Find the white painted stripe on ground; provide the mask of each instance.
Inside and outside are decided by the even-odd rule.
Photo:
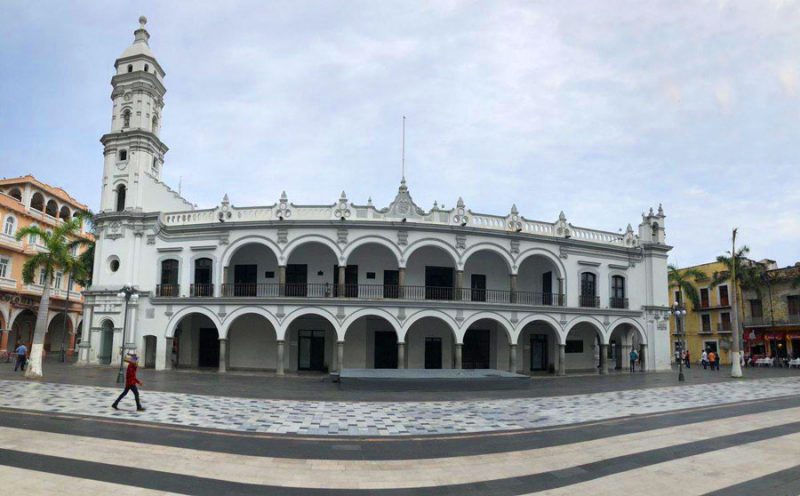
[[[800,419],[800,407],[653,430],[558,446],[491,454],[414,460],[336,460],[279,458],[232,454],[64,434],[0,427],[0,445],[7,449],[53,456],[100,463],[115,463],[124,451],[126,466],[163,472],[169,466],[169,473],[251,484],[306,488],[361,489],[410,488],[472,483],[544,473],[631,454],[796,422]]]
[[[108,495],[121,496],[165,496],[178,495],[175,493],[144,489],[135,487],[74,477],[4,466],[0,466],[0,485],[10,494],[20,493],[29,496],[51,496],[55,494]]]
[[[525,496],[572,496],[576,494],[590,494],[594,496],[618,496],[622,494],[678,494],[682,496],[701,495],[797,466],[800,462],[800,433],[788,435],[678,459],[648,466],[556,489],[531,493]]]

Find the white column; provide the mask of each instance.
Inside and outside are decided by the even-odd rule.
[[[343,365],[344,345],[344,341],[340,341],[338,342],[337,343],[337,351],[339,367],[339,372],[341,372]]]
[[[462,350],[463,344],[461,343],[456,343],[455,346],[455,369],[461,369],[462,367]]]
[[[276,372],[278,376],[284,376],[284,341],[280,339],[277,343],[277,365]]]
[[[226,358],[227,354],[227,339],[223,338],[219,338],[219,366],[218,373],[225,373],[227,370]]]
[[[400,369],[404,369],[405,367],[405,343],[403,342],[398,342],[397,344],[398,364],[398,368]]]
[[[565,376],[565,344],[559,344],[558,357],[558,370],[557,375],[561,376]]]
[[[642,372],[648,371],[647,370],[648,363],[646,358],[647,354],[647,345],[645,344],[641,344],[640,347],[640,357],[641,363],[640,368]]]
[[[517,373],[517,345],[513,343],[510,346],[510,373]]]
[[[79,349],[79,355],[77,363],[79,365],[88,365],[91,346],[91,330],[93,323],[93,304],[86,302],[84,305],[84,318],[82,332],[81,342],[78,347]]]
[[[600,344],[600,355],[599,359],[600,365],[600,375],[607,375],[608,373],[607,357],[608,351],[608,344]]]
[[[173,367],[172,361],[173,339],[172,337],[165,337],[164,356],[165,357],[164,364],[164,370],[171,370]]]

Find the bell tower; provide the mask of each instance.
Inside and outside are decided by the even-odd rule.
[[[111,96],[112,103],[111,130],[100,139],[104,147],[104,175],[101,208],[102,212],[132,210],[160,210],[160,205],[155,204],[146,190],[148,184],[159,183],[167,147],[159,138],[165,90],[163,83],[164,72],[149,46],[149,34],[145,27],[147,20],[143,15],[139,20],[139,28],[134,31],[134,42],[115,60],[115,73],[111,80],[112,89]]]

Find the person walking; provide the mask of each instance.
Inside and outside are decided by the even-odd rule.
[[[635,366],[636,362],[638,359],[638,354],[635,349],[632,349],[630,353],[629,360],[630,358],[630,372],[634,372],[635,370]]]
[[[721,358],[719,354],[717,354],[719,353],[715,354],[715,370],[719,371],[719,369]]]
[[[707,369],[708,361],[708,354],[706,350],[705,349],[702,351],[701,358],[701,362],[704,369],[704,370]]]
[[[716,352],[712,351],[708,353],[708,359],[710,366],[711,370],[714,370],[716,361]]]
[[[20,367],[24,373],[27,359],[27,348],[24,344],[20,343],[15,351],[17,356],[17,358],[14,371],[16,372]]]
[[[127,358],[124,361],[128,364],[126,372],[125,387],[123,391],[112,405],[112,408],[117,409],[120,401],[127,395],[129,391],[133,391],[137,407],[137,411],[144,411],[145,409],[141,404],[137,385],[143,385],[142,381],[139,381],[136,375],[138,367],[138,356],[135,354],[129,354]]]
[[[685,365],[687,369],[691,368],[690,350],[689,352],[688,348],[685,353]]]

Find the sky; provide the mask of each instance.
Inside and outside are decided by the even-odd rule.
[[[514,203],[525,218],[553,222],[562,210],[573,225],[613,231],[639,225],[642,212],[663,203],[671,262],[681,266],[709,262],[729,248],[731,228],[739,227],[739,241],[750,246],[752,259],[771,258],[786,267],[800,258],[800,0],[603,1],[284,1],[116,1],[78,2],[1,0],[0,29],[0,177],[30,174],[62,188],[95,210],[99,205],[103,160],[99,139],[111,126],[110,82],[114,61],[132,41],[140,14],[147,16],[151,47],[167,75],[161,137],[168,147],[162,178],[200,208],[214,207],[226,192],[235,206],[274,204],[284,190],[294,204],[333,204],[343,189],[352,202],[386,207],[396,194],[400,179],[402,116],[406,116],[406,177],[415,203],[428,210],[435,201],[449,209],[461,196],[471,211],[505,216]]]

